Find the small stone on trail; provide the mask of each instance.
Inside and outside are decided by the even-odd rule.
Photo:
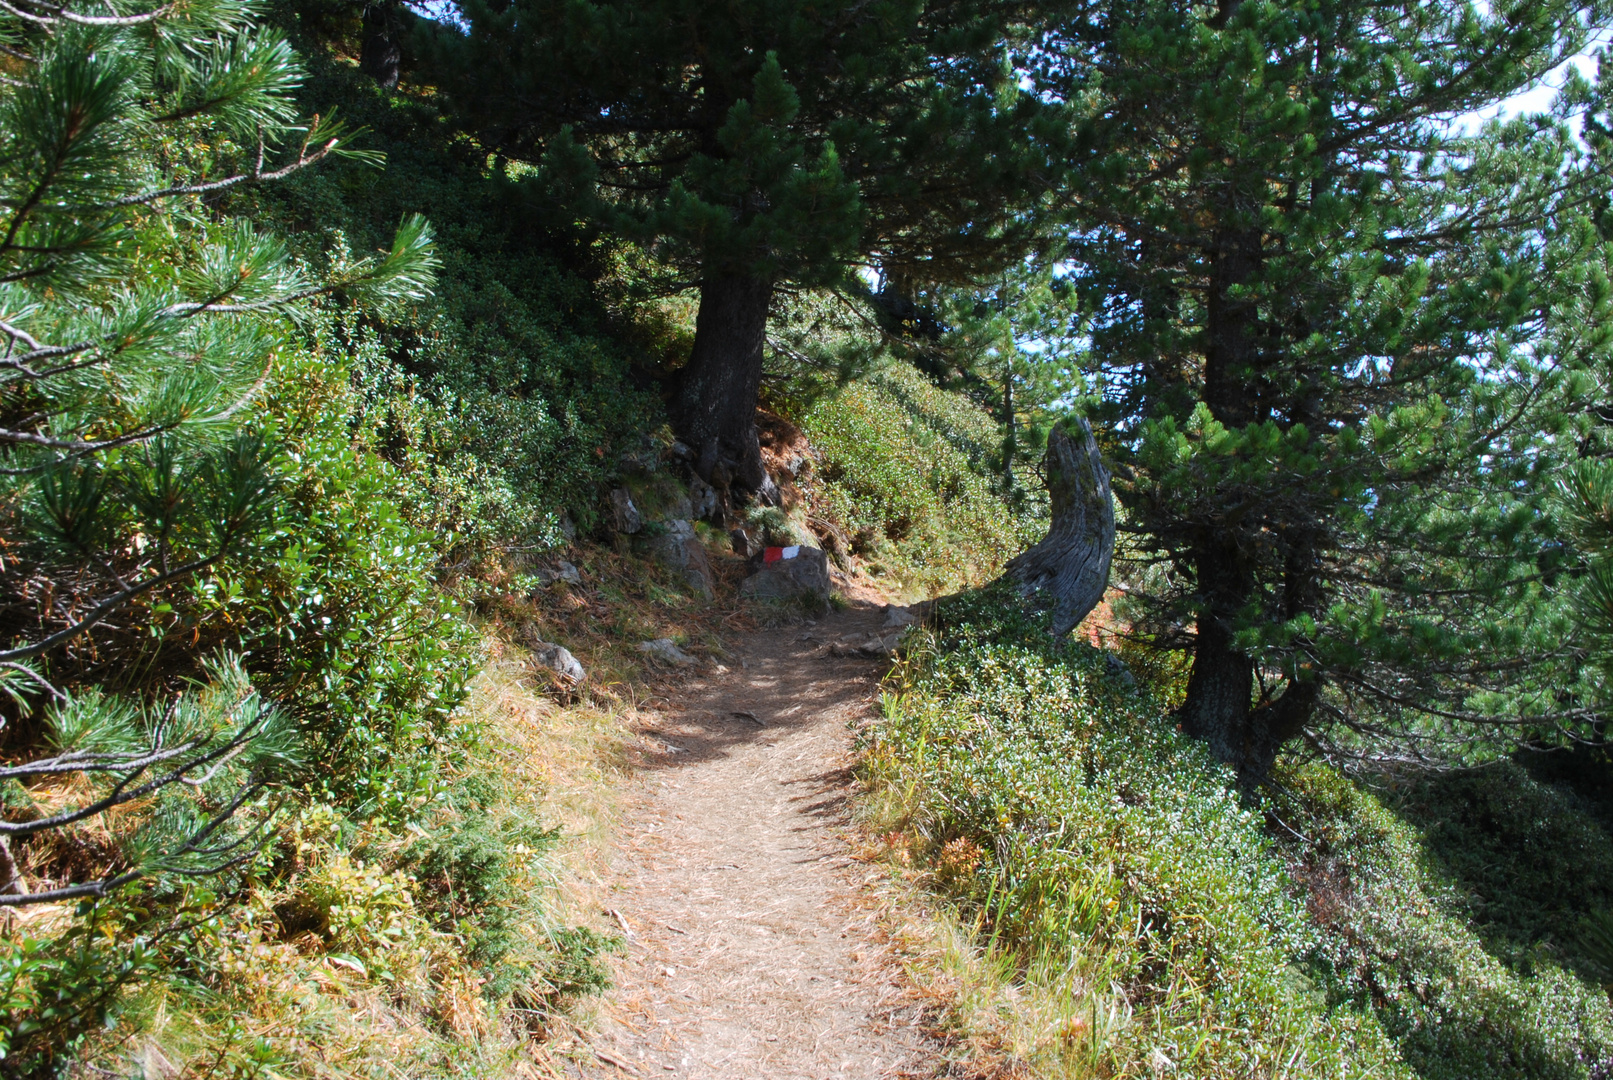
[[[576,657],[564,647],[557,644],[541,642],[536,643],[533,649],[534,662],[553,672],[563,680],[574,687],[587,679],[585,670]]]
[[[637,647],[639,651],[646,654],[655,660],[670,664],[681,666],[693,665],[696,661],[695,657],[679,648],[669,637],[650,641],[641,642]]]
[[[829,655],[839,657],[887,658],[897,654],[902,633],[898,631],[883,636],[872,632],[859,642],[854,636],[832,643],[828,651]]]

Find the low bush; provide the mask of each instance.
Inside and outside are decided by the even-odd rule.
[[[1116,1076],[1167,1068],[1198,1077],[1294,1076],[1585,1077],[1613,1051],[1606,996],[1547,963],[1521,975],[1488,953],[1454,907],[1451,891],[1425,866],[1413,832],[1374,799],[1319,765],[1283,777],[1287,793],[1253,806],[1240,796],[1230,773],[1184,736],[1113,656],[1075,641],[1054,642],[1004,587],[943,601],[939,630],[916,635],[894,681],[864,761],[871,819],[974,924],[987,951],[1008,957],[1019,978],[1057,1013],[1015,1049],[1058,1074]]]
[[[1567,785],[1541,782],[1519,765],[1502,760],[1478,769],[1384,777],[1385,803],[1419,831],[1423,848],[1459,890],[1464,912],[1489,949],[1521,967],[1537,956],[1567,964],[1588,977],[1608,978],[1581,949],[1584,920],[1613,906],[1613,841],[1593,807]]]
[[[799,420],[821,457],[811,491],[813,509],[842,525],[851,537],[851,548],[872,572],[890,577],[907,593],[933,594],[981,582],[999,572],[1003,563],[1038,535],[1042,526],[1033,513],[1015,515],[979,470],[995,435],[989,419],[964,397],[934,387],[909,365],[894,363],[819,400]]]

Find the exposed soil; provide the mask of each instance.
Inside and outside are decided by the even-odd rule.
[[[847,819],[853,727],[874,710],[883,662],[831,655],[830,644],[880,627],[881,608],[865,603],[809,623],[756,632],[741,640],[719,671],[685,684],[640,730],[658,752],[639,781],[608,879],[611,913],[630,934],[591,1044],[599,1062],[584,1067],[584,1077],[634,1076],[780,1079],[935,1077],[945,1065],[922,1027],[926,1004],[903,980],[862,887],[870,871],[851,857]]]

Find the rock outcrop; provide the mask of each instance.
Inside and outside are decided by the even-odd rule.
[[[690,586],[707,600],[714,599],[714,577],[705,548],[696,537],[691,523],[683,519],[674,519],[663,523],[665,531],[646,540],[646,548],[652,557],[682,575]]]

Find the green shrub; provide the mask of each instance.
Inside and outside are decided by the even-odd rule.
[[[1038,535],[1041,524],[1032,516],[1016,516],[995,493],[983,472],[995,434],[990,421],[966,398],[935,388],[908,365],[894,364],[819,401],[799,421],[821,457],[814,484],[814,505],[844,525],[851,535],[853,551],[868,558],[872,568],[891,574],[907,591],[933,593],[980,582],[1000,571],[1002,564]]]
[[[1523,966],[1536,954],[1580,967],[1581,923],[1588,916],[1613,905],[1613,843],[1604,826],[1568,787],[1541,783],[1516,763],[1498,762],[1480,769],[1395,777],[1386,795],[1387,804],[1420,831],[1423,847],[1461,891],[1464,912],[1491,950]]]
[[[1240,797],[1233,776],[1178,730],[1107,654],[1075,642],[1054,643],[1005,587],[944,601],[940,629],[916,640],[865,759],[875,789],[905,792],[901,822],[943,889],[973,915],[990,946],[1014,956],[1023,974],[1094,1017],[1055,1051],[1104,1075],[1126,1073],[1162,1054],[1185,1076],[1415,1076],[1584,1077],[1613,1050],[1606,996],[1549,964],[1521,975],[1490,954],[1455,911],[1452,892],[1425,867],[1413,832],[1373,798],[1319,765],[1282,777],[1287,794],[1252,806]],[[1104,1013],[1130,1020],[1099,1024]]]
[[[353,424],[422,496],[406,508],[414,524],[455,533],[457,562],[497,545],[550,546],[560,539],[559,523],[566,514],[585,530],[596,521],[601,497],[617,470],[621,453],[660,423],[656,394],[634,372],[651,360],[601,301],[595,279],[607,271],[610,243],[572,234],[572,221],[555,217],[556,199],[534,178],[492,167],[485,153],[443,126],[438,102],[429,89],[385,90],[333,54],[331,43],[306,32],[296,12],[285,8],[274,15],[304,51],[310,72],[299,97],[305,107],[323,113],[333,108],[367,128],[366,145],[386,152],[384,171],[336,164],[268,191],[240,193],[234,200],[280,230],[294,249],[315,266],[373,248],[406,213],[423,212],[431,216],[441,262],[433,296],[405,312],[341,320],[320,331],[324,349],[356,359],[352,372],[362,395]]]
[[[1442,877],[1443,861],[1427,857],[1416,832],[1376,799],[1330,769],[1312,765],[1281,777],[1288,794],[1271,808],[1296,831],[1279,838],[1285,855],[1305,884],[1307,903],[1325,933],[1308,969],[1333,1001],[1376,1012],[1408,1061],[1425,1080],[1456,1080],[1461,1077],[1570,1078],[1613,1065],[1613,1023],[1605,993],[1574,978],[1542,956],[1516,970],[1503,961],[1519,956],[1518,947],[1504,940],[1500,957],[1485,950],[1486,936],[1470,927],[1465,917],[1472,906],[1464,880]]]
[[[348,435],[356,395],[340,357],[313,351],[286,351],[266,393],[265,418],[282,446],[281,467],[286,479],[277,533],[255,553],[197,581],[184,597],[176,598],[161,633],[184,647],[205,638],[244,651],[255,681],[301,728],[314,769],[302,786],[316,798],[336,802],[356,813],[402,814],[431,788],[431,772],[417,766],[441,738],[479,658],[477,639],[436,586],[439,540],[407,522],[399,506],[410,493],[394,468]]]

